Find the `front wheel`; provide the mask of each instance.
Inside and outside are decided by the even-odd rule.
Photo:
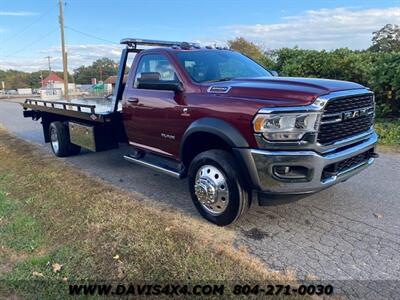
[[[199,154],[193,160],[189,168],[189,187],[192,199],[197,209],[204,218],[211,222],[220,226],[229,225],[238,219],[249,206],[249,196],[246,190],[237,164],[232,154],[223,150],[210,150]]]

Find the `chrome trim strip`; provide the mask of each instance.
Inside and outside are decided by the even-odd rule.
[[[356,117],[352,118],[356,118],[369,115],[374,114],[374,109],[373,105],[368,107],[362,107],[358,109],[349,110],[347,111],[343,111],[338,113],[328,114],[322,114],[320,125],[338,123],[347,119],[344,119],[344,115],[349,113],[353,113],[357,112],[360,114]],[[337,118],[333,120],[325,121],[324,120],[325,118],[329,118],[336,117],[337,115]]]
[[[146,150],[157,153],[167,156],[171,156],[173,155],[169,153],[157,148],[141,144],[130,141],[129,140],[129,145]]]
[[[231,86],[223,86],[211,85],[207,90],[208,93],[219,94],[224,94],[228,93],[231,89]],[[215,88],[226,88],[226,90],[220,91],[212,91],[214,90],[211,90]]]
[[[372,110],[367,112],[369,114],[373,113],[374,108],[373,106],[370,106],[366,107],[362,107],[358,109],[348,110],[349,111],[344,111],[337,113],[328,114],[324,114],[324,117],[331,117],[342,114],[345,112],[351,112],[363,109],[368,110]]]
[[[344,171],[338,173],[337,177],[339,177],[348,173],[364,165],[371,165],[374,161],[376,159],[372,158],[369,158],[368,160],[364,162],[354,166]]]
[[[320,125],[329,124],[338,123],[342,121],[342,113],[338,113],[340,114],[333,114],[329,116],[325,115],[322,117],[321,118]],[[336,115],[336,118],[334,120],[324,121],[323,120],[324,117],[335,117]]]
[[[252,154],[256,154],[268,156],[314,156],[319,157],[320,155],[313,151],[286,151],[272,152],[263,150],[255,149],[250,149],[250,151]]]
[[[363,95],[373,95],[372,91],[365,89],[356,89],[354,90],[349,90],[334,92],[320,96],[311,104],[303,106],[291,107],[283,107],[263,108],[258,111],[258,114],[264,114],[262,113],[269,114],[274,113],[297,112],[303,112],[322,111],[329,100],[330,101],[339,98],[358,95],[362,96]]]
[[[258,114],[277,114],[281,113],[300,112],[317,112],[322,111],[326,103],[323,101],[318,101],[317,103],[318,98],[313,104],[303,106],[293,107],[285,107],[267,108],[263,108],[258,111]]]
[[[330,177],[326,179],[321,181],[323,184],[327,184],[335,182],[338,179],[340,179],[340,177],[345,175],[357,169],[366,166],[364,167],[371,165],[374,161],[376,159],[372,158],[369,158],[368,160],[352,167],[344,171],[340,172],[336,175]]]
[[[322,154],[336,151],[339,148],[347,146],[355,143],[360,142],[366,139],[374,133],[374,131],[371,126],[371,129],[367,131],[360,134],[343,139],[335,142],[329,145],[321,145],[320,143],[316,142],[316,138],[314,137],[315,142],[300,141],[282,142],[274,142],[268,141],[263,138],[261,134],[254,134],[257,143],[260,149],[270,150],[274,150],[279,151],[283,149],[290,150],[312,150]]]

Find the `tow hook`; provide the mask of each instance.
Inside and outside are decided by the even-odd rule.
[[[371,152],[370,157],[371,158],[378,158],[379,156],[379,154],[375,152]]]

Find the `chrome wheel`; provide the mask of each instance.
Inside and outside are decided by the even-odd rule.
[[[57,153],[58,153],[59,149],[59,143],[58,139],[57,132],[56,128],[52,127],[50,132],[51,144],[54,152]]]
[[[200,167],[196,175],[194,191],[197,198],[203,207],[203,208],[213,215],[219,215],[223,213],[226,209],[228,205],[229,199],[229,190],[225,176],[219,169],[214,166],[210,165],[205,165]]]

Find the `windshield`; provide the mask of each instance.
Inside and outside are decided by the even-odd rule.
[[[223,81],[238,77],[268,77],[272,76],[269,72],[252,60],[241,54],[230,51],[217,50],[213,51],[209,50],[205,50],[201,51],[176,52],[176,55],[179,61],[182,66],[193,80],[198,83]]]

